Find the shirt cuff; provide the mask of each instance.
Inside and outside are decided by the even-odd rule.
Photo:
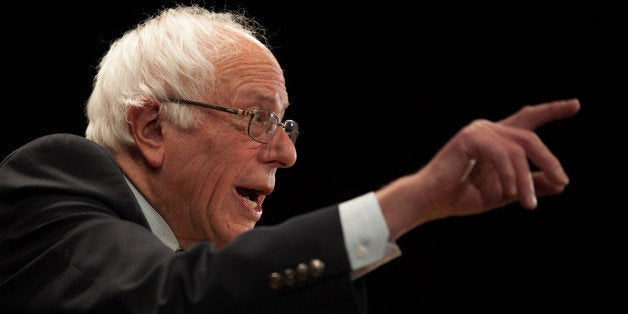
[[[389,231],[374,192],[370,192],[363,195],[339,204],[339,213],[344,235],[344,239],[351,267],[353,271],[351,275],[352,279],[358,278],[402,254],[399,248],[395,243],[388,241]]]

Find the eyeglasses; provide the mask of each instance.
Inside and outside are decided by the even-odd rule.
[[[258,142],[265,144],[271,142],[277,131],[277,126],[280,126],[286,133],[294,145],[299,134],[299,127],[297,122],[292,120],[286,120],[283,122],[279,122],[279,118],[274,112],[262,109],[256,109],[252,111],[226,107],[203,103],[185,99],[166,99],[161,102],[170,102],[179,103],[202,107],[221,111],[242,116],[249,116],[250,118],[247,129],[249,137]]]

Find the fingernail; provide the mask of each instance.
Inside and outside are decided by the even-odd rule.
[[[562,167],[558,169],[557,168],[556,175],[560,180],[563,184],[568,184],[569,182],[569,178]]]
[[[531,172],[529,175],[530,189],[531,189],[530,200],[529,200],[532,205],[533,205],[532,209],[534,209],[537,207],[538,201],[535,194],[536,194],[535,190],[534,183]]]
[[[533,204],[533,207],[530,209],[536,209],[536,208],[538,204],[538,203],[537,199],[535,195],[531,195],[531,199],[530,200],[531,204]]]

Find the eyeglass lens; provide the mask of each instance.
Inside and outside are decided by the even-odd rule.
[[[265,110],[254,110],[249,126],[249,133],[254,139],[263,143],[267,143],[271,141],[277,130],[279,123],[278,117],[273,112]],[[295,143],[298,135],[298,125],[293,120],[286,120],[282,126],[282,127],[289,136],[292,142]]]
[[[249,127],[249,132],[251,136],[257,140],[265,143],[269,142],[276,131],[278,120],[275,114],[269,111],[263,110],[256,110],[253,114]]]

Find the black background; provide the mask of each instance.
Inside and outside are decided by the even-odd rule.
[[[268,28],[268,39],[285,71],[291,103],[287,116],[300,122],[302,132],[297,145],[299,162],[292,168],[278,172],[276,191],[266,202],[262,224],[274,224],[292,216],[375,190],[396,177],[419,169],[458,129],[475,118],[501,119],[523,105],[574,97],[580,98],[582,110],[575,118],[540,127],[537,131],[562,162],[572,182],[562,195],[539,199],[539,210],[529,212],[515,204],[483,215],[432,222],[410,232],[398,241],[404,255],[366,276],[371,313],[481,313],[544,312],[569,313],[625,307],[628,275],[626,213],[626,110],[628,22],[620,7],[570,3],[566,6],[513,2],[491,5],[443,3],[439,5],[390,0],[377,2],[251,1],[205,1],[205,7],[245,11]],[[109,1],[72,3],[60,1],[22,4],[3,11],[4,90],[0,156],[45,133],[66,132],[82,135],[86,125],[82,107],[88,98],[97,63],[113,39],[172,1]]]

